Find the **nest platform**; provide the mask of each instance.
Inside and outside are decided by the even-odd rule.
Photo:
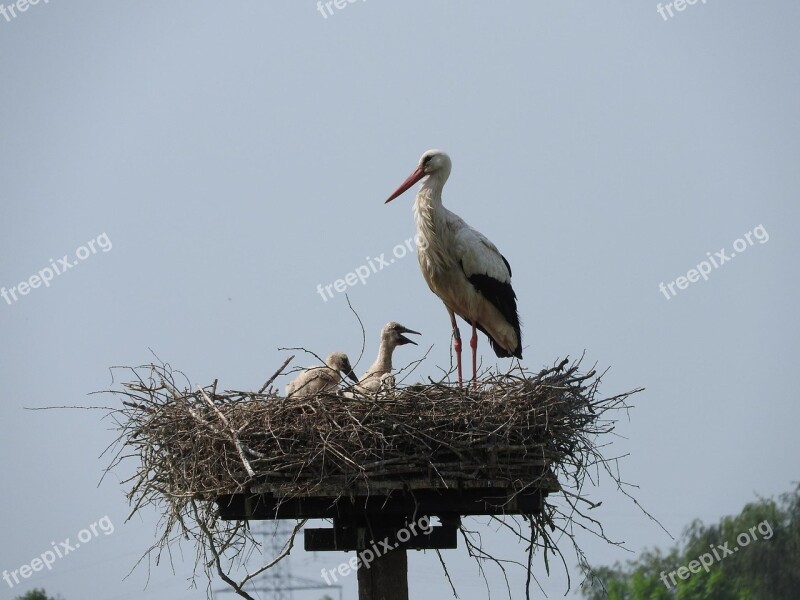
[[[135,368],[136,381],[124,385],[123,409],[114,413],[122,432],[120,439],[126,455],[141,459],[128,496],[135,510],[148,502],[159,506],[165,519],[164,545],[175,526],[201,539],[220,542],[244,521],[282,519],[331,519],[333,529],[306,529],[305,540],[308,550],[361,550],[380,534],[395,531],[420,516],[437,517],[442,523],[402,543],[409,548],[454,548],[461,517],[473,515],[523,515],[537,531],[553,525],[553,513],[545,498],[562,489],[559,480],[578,481],[587,469],[603,461],[595,444],[596,435],[611,431],[613,422],[602,417],[606,411],[624,406],[628,393],[603,399],[596,397],[600,379],[594,371],[580,373],[579,364],[566,361],[535,373],[520,369],[484,377],[476,389],[443,383],[403,386],[377,394],[320,394],[312,397],[286,398],[271,389],[264,393],[217,389],[217,383],[201,388],[177,383],[182,375],[161,364]]]

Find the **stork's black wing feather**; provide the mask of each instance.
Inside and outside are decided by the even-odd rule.
[[[522,359],[521,344],[521,325],[518,313],[515,293],[510,282],[502,282],[490,276],[482,274],[473,274],[467,277],[470,282],[503,316],[514,329],[519,342],[517,348],[510,352],[497,343],[479,323],[476,327],[489,337],[490,344],[497,356],[502,358],[514,356]],[[504,262],[508,265],[507,261],[503,258]]]

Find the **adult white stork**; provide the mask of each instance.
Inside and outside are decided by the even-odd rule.
[[[403,334],[411,334],[420,335],[419,332],[409,329],[395,322],[389,322],[381,329],[379,352],[375,362],[360,379],[359,383],[355,388],[364,393],[373,393],[379,391],[384,387],[393,387],[392,364],[392,355],[397,346],[416,343]]]
[[[332,392],[343,379],[342,373],[358,384],[358,382],[347,355],[342,352],[334,352],[326,358],[326,366],[311,367],[304,370],[291,382],[286,387],[286,397],[306,397],[321,393]]]
[[[498,357],[522,357],[520,322],[518,316],[515,293],[511,285],[511,267],[493,243],[442,204],[442,190],[450,174],[452,164],[448,155],[441,150],[428,150],[422,156],[416,169],[385,202],[387,203],[401,195],[417,182],[425,178],[417,194],[414,209],[417,231],[418,258],[422,273],[429,287],[444,303],[449,313],[453,332],[459,383],[462,384],[461,339],[455,316],[457,314],[472,326],[470,344],[472,351],[473,384],[477,377],[477,329],[487,334],[491,346]]]

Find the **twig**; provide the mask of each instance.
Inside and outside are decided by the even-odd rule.
[[[295,355],[290,355],[284,362],[266,382],[259,390],[258,393],[262,394],[282,372],[286,367],[295,357]]]
[[[202,395],[204,399],[216,413],[224,424],[230,431],[232,439],[241,459],[242,462],[249,476],[254,478],[255,472],[244,454],[244,450],[242,444],[239,440],[237,433],[233,428],[231,428],[227,419],[224,415],[214,404],[203,389],[198,385],[198,390]]]

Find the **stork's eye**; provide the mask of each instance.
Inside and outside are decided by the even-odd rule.
[[[429,155],[425,157],[423,161],[423,165],[427,165],[433,157],[433,155]]]

